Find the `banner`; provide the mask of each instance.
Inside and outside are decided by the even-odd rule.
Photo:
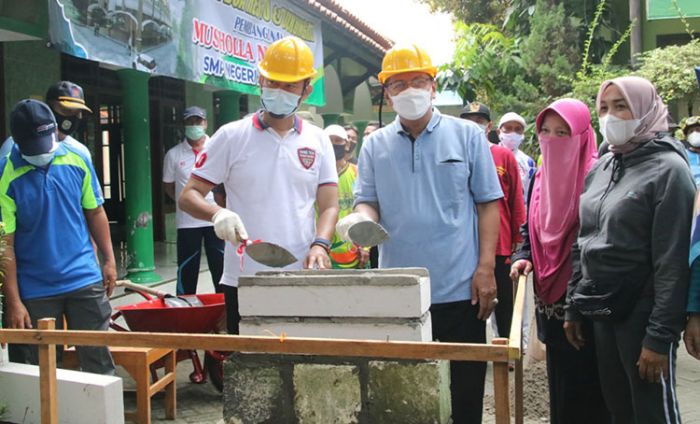
[[[696,17],[700,17],[700,1],[696,0],[647,0],[647,20],[662,19],[679,19],[681,14],[687,18]],[[680,27],[678,32],[682,32]]]
[[[49,37],[52,44],[64,53],[91,60],[166,76],[193,81],[243,93],[259,95],[257,65],[272,42],[288,35],[294,35],[304,40],[312,50],[318,76],[312,81],[313,91],[306,103],[322,107],[325,103],[323,79],[323,50],[321,21],[297,7],[282,0],[49,0]]]

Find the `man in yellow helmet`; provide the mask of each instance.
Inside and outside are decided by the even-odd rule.
[[[294,113],[312,91],[311,79],[316,75],[311,49],[300,39],[290,36],[271,43],[258,67],[262,109],[248,117],[222,126],[213,136],[205,150],[200,155],[190,178],[183,190],[179,200],[180,207],[195,218],[213,221],[217,236],[227,241],[224,257],[224,271],[221,282],[226,298],[229,333],[237,334],[239,321],[237,289],[238,277],[243,274],[249,275],[267,268],[249,259],[244,252],[240,260],[236,255],[236,245],[249,237],[283,246],[299,260],[286,269],[331,268],[328,254],[339,209],[334,149],[328,137],[321,129],[305,123]],[[205,195],[222,182],[226,191],[226,209],[205,201]],[[316,224],[314,203],[318,205],[318,220]]]
[[[348,238],[349,226],[367,220],[378,222],[387,230],[390,238],[379,247],[379,267],[424,267],[429,270],[431,282],[431,317],[433,338],[442,342],[463,342],[486,343],[485,322],[497,303],[494,271],[499,224],[498,201],[503,195],[483,130],[470,122],[441,114],[431,106],[436,90],[435,78],[436,70],[425,50],[413,45],[394,46],[385,54],[378,80],[383,84],[388,104],[399,114],[392,123],[375,131],[364,141],[358,162],[359,172],[355,190],[355,212],[340,220],[335,228],[344,238]],[[486,364],[481,362],[451,362],[452,411],[454,423],[481,423]]]

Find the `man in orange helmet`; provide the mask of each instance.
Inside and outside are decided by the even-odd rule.
[[[311,80],[317,73],[313,65],[313,53],[300,38],[289,36],[271,43],[258,67],[262,109],[248,117],[222,126],[212,137],[209,144],[201,154],[179,200],[180,208],[197,219],[212,220],[217,237],[227,241],[224,259],[224,272],[221,282],[226,298],[229,333],[237,334],[239,321],[237,287],[240,274],[250,275],[267,268],[247,258],[245,252],[240,264],[235,252],[237,243],[248,239],[248,230],[251,237],[282,246],[300,260],[285,269],[318,268],[331,268],[328,254],[339,209],[335,157],[331,142],[321,129],[311,125],[305,125],[295,112],[312,91]],[[204,196],[222,182],[226,191],[226,208],[207,202]],[[318,207],[318,220],[315,219],[315,203]]]
[[[370,220],[381,223],[391,237],[379,246],[379,267],[424,267],[429,270],[431,282],[431,317],[433,338],[442,342],[486,343],[485,321],[497,304],[494,271],[499,225],[498,201],[503,195],[484,133],[477,126],[457,118],[442,115],[431,106],[436,90],[435,76],[436,70],[426,52],[415,45],[395,46],[386,53],[378,78],[385,88],[386,100],[398,115],[392,123],[373,132],[363,144],[358,162],[359,172],[356,184],[354,213],[340,220],[335,228],[344,238],[348,238],[349,228],[355,223]],[[452,416],[456,424],[481,422],[486,364],[482,362],[453,362],[451,369]]]

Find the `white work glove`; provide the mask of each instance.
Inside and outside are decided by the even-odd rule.
[[[248,235],[243,223],[238,214],[227,209],[223,208],[215,213],[212,218],[214,225],[215,234],[221,239],[236,243],[248,239]]]
[[[362,214],[355,212],[353,212],[338,221],[336,225],[336,231],[343,241],[351,241],[348,232],[350,228],[357,223],[367,221],[372,221],[368,217]]]

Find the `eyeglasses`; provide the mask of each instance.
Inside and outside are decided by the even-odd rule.
[[[413,88],[425,88],[429,84],[433,82],[432,78],[421,77],[417,77],[409,81],[405,80],[398,80],[392,81],[386,84],[385,87],[389,94],[394,95],[406,90],[409,86]]]

